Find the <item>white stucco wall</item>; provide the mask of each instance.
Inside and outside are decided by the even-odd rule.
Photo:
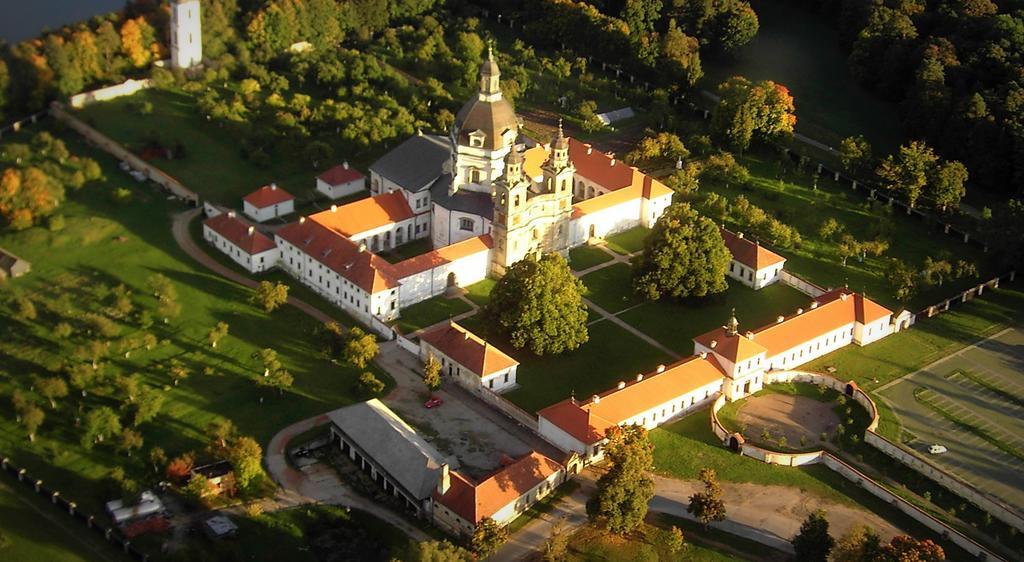
[[[251,273],[258,273],[267,270],[279,264],[280,250],[275,248],[259,253],[251,255],[247,253],[230,241],[206,225],[203,226],[204,237],[209,243]]]
[[[421,361],[425,362],[429,356],[433,355],[442,365],[442,375],[451,377],[464,387],[475,392],[482,387],[500,393],[508,390],[516,386],[517,365],[492,373],[485,377],[461,363],[429,343],[421,339],[419,353]]]
[[[332,185],[318,178],[316,181],[316,189],[331,199],[337,199],[355,194],[366,189],[366,179],[362,178],[338,185]]]
[[[735,260],[732,260],[726,274],[731,278],[738,281],[751,288],[758,289],[779,281],[781,272],[784,266],[784,262],[777,264],[755,271],[751,268]],[[752,273],[753,279],[750,278]]]
[[[254,220],[261,223],[272,219],[276,217],[283,216],[294,212],[294,200],[290,200],[264,208],[258,208],[246,201],[243,201],[243,212],[248,216]]]
[[[400,279],[400,307],[404,308],[443,293],[447,287],[449,274],[454,273],[457,286],[464,287],[485,279],[489,268],[490,260],[490,249],[465,256],[459,259],[404,278]]]
[[[587,242],[591,235],[591,226],[595,237],[602,238],[638,226],[641,222],[641,208],[643,199],[638,198],[597,212],[570,219],[570,246],[578,246]]]

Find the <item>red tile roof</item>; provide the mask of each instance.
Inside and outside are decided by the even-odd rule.
[[[465,328],[454,322],[449,323],[420,334],[421,339],[451,358],[456,362],[471,370],[479,376],[485,377],[519,364],[518,362],[493,345],[480,338]]]
[[[652,409],[677,397],[684,395],[721,380],[725,374],[721,366],[714,357],[691,356],[669,366],[662,371],[647,374],[639,381],[635,380],[599,395],[596,401],[592,399],[585,402],[565,401],[541,410],[538,414],[565,431],[584,444],[591,444],[603,439],[607,428],[620,424],[641,413]]]
[[[366,198],[338,207],[311,215],[309,219],[317,222],[332,230],[349,237],[365,232],[413,218],[413,213],[406,199],[400,190],[384,194]]]
[[[712,350],[718,355],[734,363],[745,361],[761,353],[766,353],[767,349],[758,342],[750,339],[740,332],[735,335],[729,335],[727,328],[723,326],[696,337],[694,341]]]
[[[856,322],[867,324],[881,319],[893,313],[889,310],[860,295],[844,289],[837,289],[819,296],[814,302],[819,303],[813,308],[808,307],[801,313],[792,315],[782,321],[760,328],[754,332],[756,341],[768,350],[768,357],[772,357],[794,348],[812,339]]]
[[[734,260],[757,271],[777,264],[785,262],[785,258],[771,251],[755,242],[743,237],[742,233],[737,234],[721,227],[721,234]]]
[[[650,200],[665,196],[671,196],[672,190],[660,182],[635,169],[631,169],[632,173],[631,185],[573,204],[573,214],[574,218],[598,212],[641,198]]]
[[[475,237],[404,260],[393,265],[394,274],[399,280],[446,264],[476,253],[490,250],[494,246],[490,233]]]
[[[507,505],[514,502],[551,476],[564,468],[559,463],[540,453],[532,451],[499,470],[476,484],[458,472],[451,473],[451,486],[444,495],[434,494],[435,499],[465,520],[475,525],[487,517],[491,517]]]
[[[321,173],[317,178],[332,186],[342,185],[365,178],[363,174],[357,170],[348,166],[348,163],[335,166]]]
[[[230,213],[223,213],[205,220],[203,224],[229,241],[243,251],[250,255],[261,253],[275,248],[276,244],[271,239],[260,232],[253,226]]]
[[[277,231],[277,236],[295,246],[325,266],[371,294],[399,286],[398,279],[394,274],[391,264],[367,250],[360,251],[360,246],[336,232],[313,220],[307,219],[288,224]]]
[[[257,208],[264,208],[287,201],[294,200],[294,196],[274,184],[271,184],[260,188],[244,197],[243,200]]]
[[[612,191],[628,187],[633,184],[633,168],[627,164],[604,153],[574,138],[569,138],[569,157],[576,169],[576,173],[605,188]]]

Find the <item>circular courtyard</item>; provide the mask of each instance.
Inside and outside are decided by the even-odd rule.
[[[740,433],[747,441],[775,450],[815,450],[823,447],[834,438],[840,425],[849,425],[854,408],[862,410],[854,401],[848,401],[837,392],[831,389],[820,391],[813,385],[787,385],[770,385],[769,389],[735,402],[727,404],[717,413],[719,420],[728,431]],[[853,427],[843,427],[840,435]]]

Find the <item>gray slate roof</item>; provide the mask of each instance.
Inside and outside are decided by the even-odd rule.
[[[449,139],[443,136],[422,134],[411,137],[373,163],[368,169],[397,184],[408,191],[417,192],[427,189],[442,172],[443,164],[451,159],[451,145]]]
[[[388,472],[390,476],[419,500],[429,497],[438,483],[441,464],[445,462],[444,457],[377,398],[335,410],[327,414],[332,422],[353,442]]]
[[[493,202],[490,194],[465,190],[459,190],[453,195],[449,195],[449,187],[452,181],[451,175],[446,173],[440,176],[430,188],[431,196],[431,201],[450,211],[458,211],[477,215],[492,221],[493,213]]]

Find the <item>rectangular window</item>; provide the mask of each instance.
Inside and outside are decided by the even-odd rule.
[[[459,222],[459,226],[460,230],[465,231],[473,231],[474,227],[474,220],[467,218],[460,218]]]

